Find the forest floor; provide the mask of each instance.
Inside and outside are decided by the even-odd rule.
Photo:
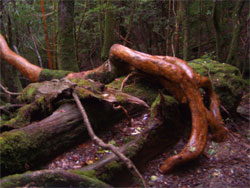
[[[225,119],[226,126],[231,131],[225,141],[220,143],[214,142],[209,138],[205,151],[200,157],[193,161],[179,167],[170,173],[164,175],[159,172],[159,167],[168,156],[172,155],[181,150],[188,139],[188,135],[174,146],[170,149],[167,149],[150,161],[143,165],[140,169],[144,178],[150,187],[158,187],[185,188],[193,187],[191,188],[215,188],[238,187],[243,188],[250,187],[250,132],[249,126],[250,108],[250,94],[246,94],[242,99],[240,107],[244,117],[236,116],[232,117],[228,114],[230,118]],[[103,149],[92,143],[92,141],[89,141],[58,157],[45,167],[49,169],[79,169],[86,165],[94,163],[97,160],[110,153],[110,151]],[[148,114],[146,114],[134,120],[132,126],[128,126],[128,121],[126,120],[116,125],[108,132],[100,136],[104,141],[119,146],[123,145],[127,137],[133,135],[137,135],[143,130]],[[114,183],[114,187],[139,187],[138,184],[124,177]]]

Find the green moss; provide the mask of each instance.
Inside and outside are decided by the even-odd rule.
[[[19,97],[18,99],[23,102],[26,101],[32,101],[37,93],[37,90],[35,86],[33,85],[35,84],[29,84],[22,92],[22,93]]]
[[[70,81],[77,84],[77,86],[87,88],[92,90],[93,91],[101,91],[101,90],[97,85],[95,82],[79,78],[75,78]]]
[[[1,155],[1,159],[0,163],[1,165],[2,173],[9,173],[13,171],[15,172],[22,171],[25,169],[25,164],[28,165],[27,162],[27,155],[29,155],[29,152],[32,145],[27,135],[20,131],[16,131],[10,133],[6,132],[2,133],[1,137],[0,138],[0,143],[1,149],[0,147]]]
[[[163,95],[164,97],[164,108],[166,108],[170,109],[174,107],[176,105],[178,105],[178,101],[173,97],[168,95]],[[151,106],[151,116],[152,118],[155,117],[156,113],[155,115],[157,109],[156,108],[160,105],[161,99],[160,93],[156,98],[152,105]],[[167,113],[165,118],[170,115],[168,114]]]
[[[121,170],[122,166],[123,163],[119,161],[119,162],[114,160],[114,161],[111,162],[106,165],[105,166],[105,172],[102,173],[97,175],[100,180],[108,182],[112,179],[113,176],[114,178],[114,173],[115,175],[117,171],[118,172]]]
[[[123,80],[127,77],[124,76],[120,77],[116,79],[114,79],[116,80],[107,85],[107,88],[110,88],[119,90],[123,81]]]
[[[82,176],[86,176],[92,178],[96,178],[96,171],[94,170],[83,171],[77,170],[71,170],[69,171],[75,174],[77,174]]]
[[[129,83],[129,81],[126,82],[124,87],[122,91],[131,95],[139,98],[143,100],[148,104],[151,105],[157,96],[158,93],[157,89],[159,88],[156,87],[151,83],[142,79],[138,80],[135,80],[137,81],[133,83]],[[125,78],[126,77],[122,77],[118,78],[106,86],[109,88],[118,89],[120,89],[122,83]],[[119,96],[118,99],[119,101]]]
[[[43,69],[40,74],[39,77],[39,81],[43,81],[55,79],[59,79],[63,78],[69,74],[73,72],[69,71],[61,70],[53,70],[47,69]]]
[[[115,97],[117,102],[122,103],[127,101],[127,97],[121,94],[116,94]]]
[[[78,87],[77,86],[76,91],[78,95],[81,99],[84,99],[88,97],[92,96],[96,98],[102,98],[102,96],[97,94],[98,93],[95,93],[87,89],[82,88]]]
[[[15,128],[19,128],[24,126],[30,123],[31,117],[33,112],[39,109],[38,105],[35,103],[30,103],[32,104],[28,104],[22,107],[18,110],[17,115],[13,118],[6,122],[5,123],[4,125]]]
[[[203,58],[201,59],[197,59],[190,62],[189,63],[190,66],[198,73],[203,76],[208,76],[212,82],[214,89],[220,100],[222,105],[229,111],[235,111],[235,110],[238,105],[240,101],[240,99],[243,93],[246,89],[248,84],[245,80],[243,80],[239,70],[238,68],[228,64],[222,63],[212,60],[208,58]]]
[[[40,173],[35,174],[32,172],[27,172],[23,174],[17,175],[13,175],[3,178],[1,183],[1,187],[17,187],[24,186],[28,184],[32,183],[32,185],[40,187],[110,187],[105,183],[95,178],[93,178],[83,175],[77,176],[78,174],[75,177],[70,174],[67,177],[67,172],[62,173],[60,172],[52,172],[40,171]]]

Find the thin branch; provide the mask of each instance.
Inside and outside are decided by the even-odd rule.
[[[10,95],[21,95],[21,93],[17,93],[8,91],[0,82],[0,88],[6,93]]]
[[[129,170],[133,169],[142,182],[145,188],[147,187],[146,183],[144,179],[138,170],[135,166],[130,159],[127,158],[124,154],[119,151],[119,148],[118,148],[111,144],[107,144],[103,142],[100,138],[96,136],[94,132],[87,116],[86,112],[79,99],[79,98],[74,90],[72,94],[81,113],[83,117],[83,119],[89,134],[92,140],[98,145],[105,149],[111,150],[114,154],[122,160],[127,166]]]
[[[6,104],[8,105],[0,106],[0,110],[4,110],[9,108],[13,108],[20,107],[24,106],[24,104]]]
[[[37,57],[41,68],[43,68],[43,63],[39,52],[35,41],[30,27],[28,23],[27,25],[27,29],[33,43]]]
[[[121,39],[127,43],[130,43],[128,44],[133,45],[133,43],[132,42],[127,40],[120,34],[116,31],[115,30],[115,34]]]
[[[123,89],[125,84],[128,80],[129,78],[139,73],[135,72],[131,72],[131,73],[126,76],[126,77],[122,82],[120,87],[120,91],[122,91],[122,89]]]
[[[122,109],[126,116],[129,121],[130,125],[131,127],[132,125],[132,119],[130,115],[129,116],[128,112],[123,106],[119,105],[117,106],[113,105],[113,108],[116,110]]]

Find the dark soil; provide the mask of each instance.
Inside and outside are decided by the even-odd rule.
[[[209,139],[205,150],[201,156],[195,160],[179,167],[170,173],[164,175],[159,172],[158,168],[168,156],[172,155],[181,150],[187,141],[188,137],[180,140],[179,143],[172,147],[171,150],[167,149],[152,160],[145,164],[139,169],[150,187],[161,187],[186,188],[190,187],[201,188],[205,187],[214,188],[237,187],[250,187],[250,163],[250,150],[249,107],[250,94],[244,96],[239,109],[241,116],[228,114],[228,118],[225,118],[226,125],[230,132],[226,140],[220,143],[216,143]],[[89,141],[66,153],[58,157],[45,168],[54,169],[79,169],[86,165],[94,163],[94,162],[110,152],[101,148]],[[132,126],[127,119],[115,126],[108,132],[100,136],[104,141],[119,146],[123,145],[129,136],[139,134],[143,129],[148,116],[146,113],[145,115],[133,120]],[[127,184],[120,180],[121,184],[117,187],[139,187],[138,183],[131,183]]]

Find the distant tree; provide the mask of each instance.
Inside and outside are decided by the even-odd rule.
[[[57,52],[58,68],[62,70],[67,70],[77,72],[79,72],[79,68],[76,60],[74,46],[74,37],[73,33],[74,23],[74,0],[59,0],[58,5],[58,27],[57,48]]]
[[[46,48],[48,59],[48,67],[49,69],[53,69],[53,67],[51,57],[51,52],[50,54],[51,49],[49,40],[48,31],[47,22],[46,18],[45,13],[44,1],[42,0],[40,0],[41,9],[43,21],[43,25],[45,38],[46,39],[45,42],[46,40],[47,50]]]
[[[213,22],[213,26],[215,35],[216,45],[216,54],[217,60],[221,61],[222,49],[222,38],[221,34],[220,17],[220,9],[219,5],[220,1],[219,3],[217,0],[215,0],[213,4],[212,16]]]
[[[233,29],[232,34],[232,39],[230,44],[229,51],[227,56],[226,63],[233,63],[235,66],[236,64],[239,69],[240,67],[240,62],[238,58],[239,42],[240,36],[240,32],[242,28],[242,25],[240,21],[240,14],[244,5],[245,1],[241,0],[237,1],[236,5],[234,8],[232,15],[232,25]]]
[[[105,17],[105,23],[104,40],[104,44],[103,44],[101,56],[102,60],[106,60],[108,58],[109,50],[112,45],[114,42],[114,37],[115,21],[114,12],[114,8],[112,4],[111,0],[107,0],[106,4]]]
[[[186,60],[188,59],[189,51],[189,2],[187,1],[180,1],[180,5],[182,10],[182,17],[183,33],[183,59]]]

